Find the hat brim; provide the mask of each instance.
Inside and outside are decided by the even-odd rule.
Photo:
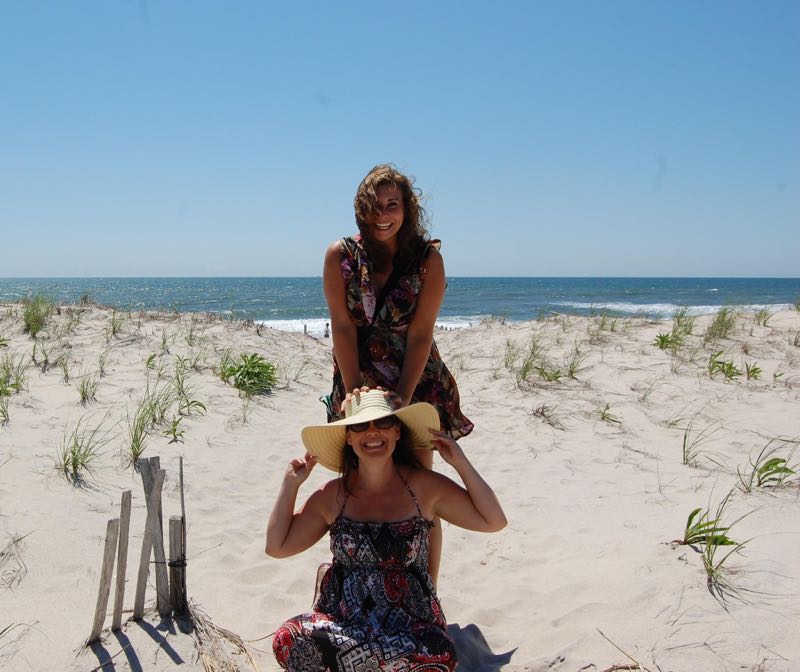
[[[418,402],[402,408],[394,410],[379,406],[361,409],[352,416],[323,425],[316,425],[305,427],[300,434],[307,452],[316,457],[319,464],[335,472],[341,472],[343,451],[346,441],[346,429],[348,425],[370,421],[394,415],[409,430],[412,448],[416,450],[433,450],[433,444],[429,429],[440,429],[440,421],[438,413],[432,405],[425,402]]]

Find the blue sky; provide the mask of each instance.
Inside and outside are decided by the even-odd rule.
[[[0,276],[263,276],[320,275],[324,249],[332,240],[355,231],[351,201],[360,179],[375,163],[390,162],[417,177],[450,275],[592,276],[800,276],[800,2],[512,2],[300,3],[176,1],[5,1],[0,8]]]

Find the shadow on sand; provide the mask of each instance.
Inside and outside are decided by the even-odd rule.
[[[180,665],[185,663],[182,657],[168,642],[167,637],[178,633],[187,634],[191,633],[194,627],[191,618],[187,617],[164,618],[156,625],[146,620],[128,620],[123,630],[111,633],[121,650],[112,656],[101,640],[92,644],[88,647],[98,659],[98,666],[94,668],[92,672],[110,672],[119,668],[136,672],[144,672],[140,659],[126,631],[132,628],[138,628],[157,644],[160,649],[166,654],[175,665]],[[110,643],[110,637],[106,636],[106,643]],[[120,658],[123,653],[125,658]]]
[[[485,638],[479,628],[473,624],[469,624],[462,628],[457,624],[450,624],[447,629],[448,633],[454,640],[459,659],[458,672],[497,672],[505,665],[509,663],[516,648],[506,653],[494,654],[491,650]]]

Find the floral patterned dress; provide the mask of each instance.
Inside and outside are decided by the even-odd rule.
[[[399,380],[406,351],[406,341],[408,328],[414,316],[418,296],[424,281],[424,261],[431,249],[440,249],[440,240],[429,240],[422,256],[398,275],[396,281],[387,282],[383,296],[376,296],[370,277],[371,265],[359,235],[342,239],[341,269],[345,284],[347,305],[351,318],[357,327],[359,365],[365,385],[394,390]],[[475,425],[461,413],[456,381],[443,362],[434,341],[428,360],[412,397],[412,402],[428,402],[438,410],[443,431],[456,438],[469,434]],[[329,420],[342,418],[341,404],[346,394],[340,370],[334,356],[333,390],[330,396]]]
[[[312,612],[290,619],[277,630],[273,640],[273,650],[279,665],[292,672],[449,672],[455,669],[457,660],[454,644],[446,630],[446,622],[428,572],[428,541],[431,522],[423,518],[413,492],[408,488],[417,508],[417,515],[403,521],[384,523],[359,522],[340,514],[330,529],[330,544],[334,559],[323,579],[319,596]]]

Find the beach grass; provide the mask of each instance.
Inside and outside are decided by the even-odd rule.
[[[97,426],[90,426],[88,416],[82,416],[73,427],[66,426],[62,435],[57,451],[56,466],[72,485],[81,486],[86,484],[86,476],[92,475],[92,467],[101,455],[102,448],[114,438],[109,431],[103,427],[107,414]]]
[[[696,432],[691,421],[684,429],[682,445],[682,464],[693,467],[697,466],[702,446],[711,440],[712,436],[722,427],[717,423],[713,423]]]
[[[275,365],[254,353],[249,355],[241,354],[238,362],[229,359],[226,365],[220,364],[220,377],[227,383],[231,383],[237,389],[245,395],[268,394],[274,390],[277,384],[277,374]]]
[[[98,385],[98,374],[89,372],[82,372],[78,381],[78,390],[80,402],[84,407],[91,402],[96,401],[96,396]]]
[[[755,458],[749,459],[749,469],[743,472],[737,466],[737,474],[739,481],[739,488],[745,493],[751,493],[754,488],[776,488],[784,485],[796,476],[798,466],[790,463],[800,442],[796,440],[774,439],[766,444]],[[789,446],[788,454],[784,457],[779,456],[778,451]]]
[[[42,295],[34,295],[23,300],[23,331],[34,338],[45,328],[54,309],[54,302],[49,298]]]
[[[732,333],[736,324],[736,313],[733,308],[725,306],[721,308],[715,315],[703,336],[703,340],[704,344],[715,343],[720,340],[728,338]]]

